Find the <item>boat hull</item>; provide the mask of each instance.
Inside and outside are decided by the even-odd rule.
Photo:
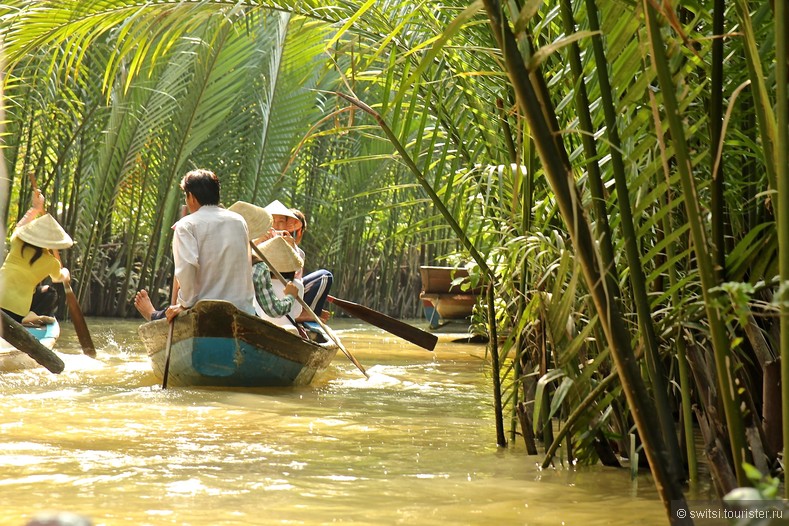
[[[40,364],[24,352],[17,349],[5,340],[0,337],[0,371],[7,372],[15,371],[40,367]],[[51,350],[54,348],[56,342],[60,335],[60,324],[56,321],[41,327],[25,327],[42,345]]]
[[[478,288],[464,292],[460,285],[452,283],[455,278],[468,277],[468,271],[464,268],[428,266],[421,266],[420,270],[422,283],[421,299],[432,307],[442,320],[461,320],[471,316],[473,309],[482,290]],[[426,310],[425,314],[433,329],[441,324],[435,318],[434,313]]]
[[[260,318],[239,311],[232,304],[222,301],[202,301],[175,319],[170,356],[168,384],[182,386],[248,387],[293,386],[309,384],[317,373],[327,368],[339,348],[333,342],[317,343],[308,341]],[[141,325],[139,333],[148,352],[154,374],[161,380],[164,372],[167,335],[169,327],[167,320],[158,320]]]
[[[456,320],[468,318],[473,312],[473,308],[477,301],[477,296],[470,295],[454,294],[423,293],[421,298],[431,303],[435,311],[441,319],[448,320]]]

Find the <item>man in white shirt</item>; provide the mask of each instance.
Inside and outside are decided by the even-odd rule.
[[[135,299],[135,305],[145,319],[156,319],[166,316],[169,321],[201,299],[217,299],[229,301],[242,311],[254,314],[254,291],[247,224],[241,215],[219,207],[220,183],[215,174],[208,170],[199,169],[188,172],[182,179],[180,187],[184,192],[187,207],[190,213],[174,224],[173,252],[175,271],[176,302],[163,311],[154,311],[146,292],[141,290]]]

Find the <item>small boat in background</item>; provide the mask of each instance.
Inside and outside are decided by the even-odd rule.
[[[463,320],[471,316],[475,304],[482,291],[481,286],[464,292],[460,284],[452,284],[456,278],[464,278],[469,276],[467,269],[460,267],[421,266],[420,270],[422,282],[422,290],[420,297],[423,301],[423,309],[431,328],[437,328],[441,326],[443,320]]]
[[[174,322],[168,380],[169,385],[185,386],[250,387],[296,386],[309,384],[318,373],[326,369],[338,351],[338,346],[329,338],[319,338],[315,341],[307,340],[267,321],[239,310],[230,302],[215,300],[202,300],[176,318]],[[139,327],[138,332],[146,348],[156,377],[162,381],[166,357],[166,348],[169,325],[166,319],[145,323]]]
[[[39,367],[41,365],[37,362],[26,353],[17,349],[5,340],[0,337],[0,371],[8,372]],[[56,319],[54,322],[38,327],[25,327],[42,345],[51,350],[53,349],[60,334],[60,326]]]

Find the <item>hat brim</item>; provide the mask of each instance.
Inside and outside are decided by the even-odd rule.
[[[265,208],[271,215],[277,215],[289,217],[295,219],[299,219],[291,210],[278,200],[275,200],[268,204]]]
[[[271,228],[273,221],[270,213],[265,209],[247,202],[241,201],[237,201],[227,209],[242,216],[247,224],[250,240],[254,240],[263,235]]]
[[[14,236],[31,245],[43,248],[56,250],[69,248],[73,246],[74,242],[57,221],[50,214],[46,214],[16,229]]]
[[[258,245],[259,250],[276,270],[282,273],[289,272],[295,272],[303,268],[303,260],[293,247],[282,236],[276,236]]]

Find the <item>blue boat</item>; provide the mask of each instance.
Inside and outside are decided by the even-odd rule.
[[[294,386],[310,384],[316,374],[328,368],[339,347],[329,338],[318,337],[316,341],[306,340],[256,316],[241,312],[230,302],[214,300],[203,300],[178,316],[174,321],[168,379],[168,385],[181,386],[252,387]],[[161,381],[163,375],[169,326],[166,319],[146,323],[140,326],[138,332],[147,350],[155,376]]]
[[[41,365],[27,354],[13,347],[10,343],[0,338],[0,371],[8,372],[39,367]],[[60,326],[56,319],[54,322],[38,327],[25,327],[42,345],[51,350],[54,348],[56,342],[60,335]]]

